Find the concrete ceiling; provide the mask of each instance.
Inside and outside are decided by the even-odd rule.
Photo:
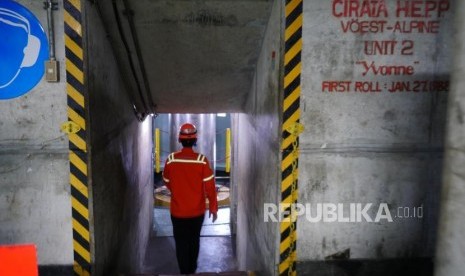
[[[241,111],[251,87],[263,37],[270,13],[272,1],[251,0],[245,1],[233,0],[114,0],[97,2],[101,16],[106,26],[122,71],[126,79],[138,110],[146,112],[169,113],[198,113],[237,112]]]

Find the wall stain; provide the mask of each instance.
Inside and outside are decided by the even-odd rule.
[[[328,189],[328,186],[325,181],[319,180],[310,181],[312,180],[309,181],[310,187],[311,187],[310,192],[319,192],[323,193],[324,192]]]
[[[16,198],[17,190],[13,190],[13,194],[11,198],[7,195],[6,197],[8,204],[9,202],[8,208],[10,212],[13,212],[16,206]]]
[[[325,260],[345,260],[350,259],[350,248],[348,248],[342,251],[337,252],[331,255],[325,257]]]
[[[457,120],[461,125],[464,124],[464,112],[461,107],[460,103],[457,102],[456,104],[457,112]]]
[[[20,118],[22,119],[17,119],[16,121],[18,125],[23,126],[33,125],[36,123],[33,120],[25,118]]]
[[[383,243],[381,243],[377,245],[376,248],[376,254],[377,258],[382,258],[384,254],[383,253]]]
[[[182,22],[188,24],[197,24],[204,27],[209,26],[228,26],[230,27],[238,25],[238,20],[236,16],[231,14],[226,16],[219,12],[207,10],[200,10],[200,11],[188,13],[188,14],[184,16]]]
[[[384,113],[383,119],[387,121],[392,121],[396,120],[397,117],[395,111],[393,110],[389,110]]]
[[[239,21],[236,16],[232,14],[226,15],[219,12],[207,10],[200,10],[200,11],[188,13],[181,17],[167,17],[159,19],[143,20],[137,24],[149,26],[156,24],[178,24],[199,25],[202,27],[219,27],[223,26],[234,27],[239,25]]]

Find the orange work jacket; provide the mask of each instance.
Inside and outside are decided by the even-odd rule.
[[[190,148],[185,147],[181,151],[170,154],[166,160],[163,175],[163,179],[167,187],[171,192],[171,197],[170,212],[175,217],[186,218],[199,216],[205,213],[206,207],[205,199],[208,198],[209,202],[209,208],[210,212],[216,214],[218,209],[217,199],[214,174],[209,165],[207,158],[203,155],[195,152]]]

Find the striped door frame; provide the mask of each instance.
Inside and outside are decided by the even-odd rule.
[[[300,122],[301,68],[302,35],[303,13],[303,0],[285,0],[284,17],[285,21],[284,40],[284,91],[282,117],[282,142],[281,146],[282,154],[281,168],[282,172],[281,177],[281,205],[285,208],[287,215],[280,223],[279,229],[280,233],[279,258],[278,275],[296,275],[296,268],[297,222],[295,216],[295,208],[291,205],[297,203],[298,199],[298,175],[299,141],[298,136],[302,130]]]
[[[79,132],[69,135],[70,184],[71,190],[73,231],[74,271],[76,275],[91,275],[91,244],[89,202],[88,171],[87,134],[86,124],[87,120],[86,103],[87,98],[84,79],[84,61],[82,27],[82,5],[81,0],[64,0],[67,95],[68,101],[68,119],[77,124],[80,128]],[[281,167],[282,171],[281,188],[281,204],[287,204],[298,203],[298,136],[288,131],[294,124],[298,124],[300,120],[301,67],[303,0],[285,0],[285,25],[284,38],[285,42],[284,59],[284,88],[282,138],[282,156]],[[296,275],[296,261],[297,223],[293,219],[280,221],[280,240],[279,275]],[[288,207],[291,217],[294,208]]]
[[[74,264],[73,262],[74,275],[91,275],[91,243],[90,224],[89,205],[88,166],[87,116],[87,91],[85,86],[84,71],[83,33],[82,18],[82,5],[81,0],[63,0],[64,10],[65,46],[67,92],[68,120],[79,126],[79,132],[69,134],[70,185],[71,192],[73,237]]]

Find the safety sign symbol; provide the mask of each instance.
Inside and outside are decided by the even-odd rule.
[[[18,97],[29,91],[39,83],[44,73],[44,63],[48,58],[48,40],[43,28],[38,20],[33,13],[23,6],[11,0],[0,0],[0,100]]]

